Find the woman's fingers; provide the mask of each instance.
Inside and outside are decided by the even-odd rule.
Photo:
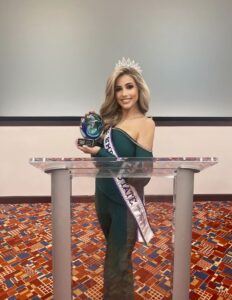
[[[90,147],[88,147],[84,145],[85,146],[78,146],[76,147],[85,153],[88,153],[89,150],[87,149]]]
[[[85,146],[77,146],[78,149],[85,153],[92,154],[94,155],[98,153],[97,152],[101,149],[100,148],[99,146],[90,147],[83,145]]]

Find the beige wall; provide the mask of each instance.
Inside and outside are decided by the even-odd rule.
[[[30,157],[65,157],[86,156],[75,148],[74,140],[80,135],[78,127],[0,127],[0,164],[1,168],[0,175],[0,196],[37,196],[50,195],[50,176],[31,166],[28,162]],[[154,149],[154,156],[215,156],[219,158],[219,164],[203,171],[195,176],[195,193],[210,194],[217,194],[221,193],[226,194],[232,193],[231,173],[232,161],[232,127],[157,127],[155,136]],[[172,194],[172,180],[154,177],[146,188],[146,194]],[[94,178],[75,178],[73,181],[73,195],[92,195],[94,192]]]

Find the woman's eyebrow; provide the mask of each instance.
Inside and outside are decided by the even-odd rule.
[[[124,85],[133,84],[133,82],[128,82],[124,84]],[[122,87],[123,85],[117,85],[114,87]]]

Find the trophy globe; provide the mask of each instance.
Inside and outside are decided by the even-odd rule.
[[[81,134],[84,138],[78,139],[78,145],[81,146],[85,145],[91,147],[95,146],[96,145],[98,140],[101,136],[103,131],[104,125],[102,118],[96,113],[91,112],[87,114],[86,113],[85,117],[81,118],[80,129]]]

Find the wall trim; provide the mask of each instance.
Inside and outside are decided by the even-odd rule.
[[[11,204],[32,203],[50,203],[51,201],[51,196],[0,196],[0,204]],[[195,194],[194,197],[194,202],[211,201],[232,201],[232,194]],[[146,195],[146,202],[172,202],[172,195]],[[79,195],[77,196],[72,196],[72,202],[75,203],[89,203],[94,202],[94,195]]]
[[[56,116],[58,117],[50,116],[45,117],[33,116],[35,117],[29,116],[19,117],[13,116],[5,117],[1,116],[0,119],[0,126],[79,126],[80,122],[81,116]],[[157,126],[232,126],[232,117],[158,117],[154,116],[153,119],[156,123]]]

